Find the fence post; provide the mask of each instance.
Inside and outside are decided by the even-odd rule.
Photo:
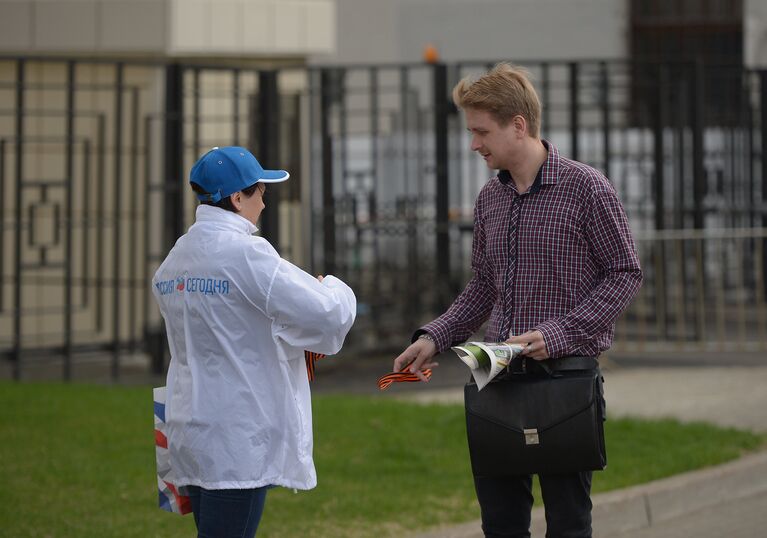
[[[273,70],[259,71],[258,114],[258,159],[264,168],[273,169],[282,168],[279,161],[280,127],[280,104],[277,72]],[[272,245],[279,252],[279,212],[280,188],[275,185],[268,189],[268,203],[261,218],[262,234]]]
[[[703,229],[704,224],[703,199],[706,187],[705,174],[705,169],[703,164],[704,156],[705,102],[704,86],[705,82],[703,61],[699,59],[693,64],[692,89],[692,129],[693,173],[693,193],[694,207],[693,220],[695,229]]]
[[[610,163],[611,151],[611,146],[610,135],[611,131],[610,100],[610,77],[608,64],[604,61],[600,63],[600,72],[601,92],[602,96],[601,103],[602,134],[603,138],[603,148],[604,174],[611,182],[611,167]]]
[[[5,253],[5,221],[6,217],[5,213],[7,202],[5,196],[6,177],[5,172],[6,164],[7,138],[0,138],[0,252]],[[0,284],[0,314],[5,307],[5,286]],[[4,264],[0,263],[0,283],[6,282],[6,276]]]
[[[579,114],[579,88],[578,83],[579,65],[576,61],[569,64],[569,83],[570,105],[570,116],[571,158],[578,161],[579,155],[579,123],[580,119]]]
[[[767,203],[767,70],[759,70],[760,90],[759,96],[760,116],[760,144],[761,148],[760,157],[761,183],[761,200],[762,204],[761,215],[761,227],[767,227],[767,212],[764,208]],[[763,240],[763,247],[762,249],[763,257],[762,267],[763,269],[762,281],[767,282],[767,240]],[[767,301],[767,289],[765,289],[765,298]]]
[[[165,69],[164,132],[163,170],[164,174],[163,192],[164,196],[162,242],[164,252],[170,249],[183,230],[183,187],[186,183],[183,165],[183,67],[179,64],[169,64]],[[162,374],[164,370],[167,345],[164,336],[164,326],[148,328],[147,345],[151,360],[151,371],[156,374]],[[199,99],[199,95],[195,94],[194,99]]]
[[[65,219],[66,236],[65,245],[64,305],[64,354],[63,377],[68,382],[71,378],[73,315],[72,289],[73,283],[73,206],[74,172],[75,116],[75,77],[76,73],[75,62],[70,60],[67,64],[66,93],[66,136],[65,173],[66,182]]]
[[[654,120],[654,180],[653,187],[655,204],[654,226],[656,230],[663,230],[665,226],[664,173],[664,132],[666,111],[665,100],[666,70],[663,64],[658,66],[658,85],[656,95],[657,100],[655,109]]]
[[[13,378],[20,381],[21,373],[22,325],[22,280],[21,276],[22,268],[22,221],[21,216],[23,199],[22,194],[24,153],[23,149],[24,139],[25,83],[26,65],[23,59],[17,60],[16,83],[15,140],[15,164],[16,188],[15,192],[16,224],[14,243],[15,257],[14,284],[14,315],[13,338]]]
[[[541,129],[542,138],[548,139],[550,134],[549,124],[551,124],[549,117],[551,110],[551,100],[550,96],[551,92],[550,71],[550,62],[541,62],[541,79],[540,86],[541,90],[540,95],[542,108]]]
[[[121,311],[120,306],[121,289],[120,285],[121,269],[122,262],[121,257],[121,206],[122,174],[123,108],[123,96],[125,73],[124,63],[120,62],[115,67],[114,131],[114,156],[113,160],[114,180],[114,187],[113,210],[114,214],[113,241],[113,285],[112,294],[113,302],[112,307],[113,311],[112,320],[113,346],[111,368],[111,378],[116,381],[119,377],[120,347],[120,327],[121,323],[120,316]]]
[[[654,213],[654,226],[656,230],[663,230],[665,226],[664,171],[664,131],[666,111],[665,100],[666,69],[661,63],[658,67],[658,72],[655,111],[653,121],[654,133],[654,177],[653,187],[655,204]],[[665,339],[668,335],[665,248],[665,243],[661,241],[654,245],[653,250],[655,273],[656,312],[659,332]]]
[[[449,169],[448,164],[448,110],[447,65],[440,63],[432,65],[433,82],[434,120],[435,154],[436,232],[436,269],[438,294],[436,307],[440,311],[447,307],[447,293],[450,289],[450,254],[448,208]]]
[[[321,159],[322,163],[322,207],[323,229],[323,256],[324,274],[335,273],[336,244],[335,239],[335,213],[333,190],[333,145],[330,122],[331,104],[333,100],[333,86],[332,74],[329,69],[325,68],[320,71],[321,99],[320,112]]]
[[[183,231],[183,188],[186,184],[183,163],[184,146],[183,140],[183,67],[178,64],[171,64],[166,67],[164,140],[165,148],[163,155],[165,204],[164,214],[163,247],[169,250]]]

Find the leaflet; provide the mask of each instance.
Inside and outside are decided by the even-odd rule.
[[[515,356],[521,353],[524,347],[519,344],[478,342],[468,342],[460,346],[455,346],[451,348],[469,368],[479,391],[481,389],[507,367]]]

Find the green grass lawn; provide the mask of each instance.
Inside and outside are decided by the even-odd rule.
[[[193,517],[165,513],[156,508],[151,388],[104,387],[81,385],[0,383],[0,535],[18,537],[107,537],[194,536]],[[407,530],[470,520],[479,516],[470,474],[462,406],[421,406],[383,397],[320,396],[315,398],[315,456],[320,484],[314,491],[294,493],[280,488],[269,492],[259,537],[370,537],[401,536]],[[684,425],[671,421],[609,420],[606,426],[609,469],[595,474],[594,491],[603,491],[635,484],[736,458],[744,452],[764,446],[765,439],[759,435],[700,424]]]

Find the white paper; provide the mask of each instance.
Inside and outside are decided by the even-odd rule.
[[[451,348],[469,368],[479,391],[507,367],[515,356],[521,353],[524,348],[521,344],[474,342],[468,342],[460,346],[455,346]],[[470,347],[478,348],[486,354],[485,358]]]

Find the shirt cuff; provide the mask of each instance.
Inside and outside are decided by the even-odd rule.
[[[450,332],[448,324],[437,319],[422,327],[415,332],[412,338],[413,343],[422,333],[427,333],[432,337],[438,352],[442,352],[449,347],[451,343]]]
[[[537,326],[535,329],[541,332],[550,358],[558,358],[566,355],[567,349],[567,341],[565,331],[559,322],[554,320],[549,320]]]

